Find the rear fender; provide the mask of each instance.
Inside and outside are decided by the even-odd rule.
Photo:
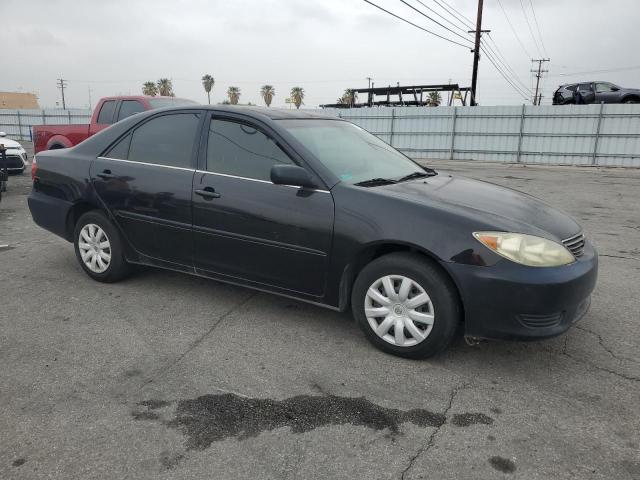
[[[73,146],[72,142],[66,137],[62,135],[53,135],[47,142],[46,149],[49,150],[59,148],[69,148]]]

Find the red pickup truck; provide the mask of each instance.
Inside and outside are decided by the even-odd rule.
[[[191,100],[169,97],[132,96],[118,96],[101,98],[94,111],[89,124],[53,125],[45,125],[33,126],[34,152],[72,147],[112,124],[134,114],[144,111],[165,107],[198,104]]]

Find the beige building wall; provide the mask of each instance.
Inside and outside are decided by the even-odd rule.
[[[39,107],[36,94],[30,93],[7,92],[0,92],[0,109],[39,109]]]

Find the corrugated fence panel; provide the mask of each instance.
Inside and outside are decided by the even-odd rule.
[[[55,125],[60,124],[85,124],[89,123],[91,116],[91,110],[85,109],[69,109],[65,110],[59,109],[27,110],[14,110],[0,109],[0,131],[5,131],[9,137],[19,140],[31,140],[31,127],[35,125],[51,124]]]
[[[609,105],[525,106],[432,107],[409,107],[349,109],[328,109],[321,112],[348,119],[379,136],[383,140],[415,158],[449,159],[548,164],[621,166],[640,167],[640,105]]]
[[[599,165],[618,166],[640,166],[640,116],[637,111],[637,105],[629,104],[604,105],[604,112],[600,129],[597,159]]]
[[[553,164],[619,166],[640,167],[640,104],[608,104],[603,105],[532,106],[426,107],[382,107],[351,109],[327,109],[314,111],[344,118],[375,134],[386,142],[415,158],[448,159]],[[53,124],[86,123],[90,121],[91,111],[85,109],[53,110],[0,110],[0,130],[6,132],[10,138],[30,140],[32,125]]]
[[[411,156],[418,158],[423,158],[426,152],[431,156],[435,154],[441,156],[448,156],[451,142],[452,110],[448,108],[415,107],[413,108],[394,108],[394,119],[393,146]]]

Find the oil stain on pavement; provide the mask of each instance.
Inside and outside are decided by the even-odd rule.
[[[400,424],[409,422],[421,427],[441,427],[446,421],[445,415],[422,409],[416,409],[405,411],[379,406],[362,397],[357,398],[328,395],[317,396],[301,395],[281,400],[249,398],[230,393],[209,395],[178,401],[173,419],[159,414],[170,402],[150,400],[138,403],[138,408],[131,413],[135,420],[156,420],[183,433],[187,439],[186,450],[204,450],[214,442],[234,437],[240,440],[257,436],[261,432],[289,426],[292,433],[299,434],[324,426],[335,425],[346,425],[363,426],[376,430],[388,429],[392,435],[400,434]],[[464,414],[472,416],[458,426],[475,423],[489,424],[493,420],[481,414]]]

